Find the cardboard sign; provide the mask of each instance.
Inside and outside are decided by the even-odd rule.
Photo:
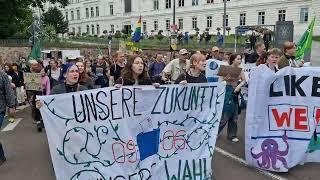
[[[41,91],[42,87],[41,86],[41,74],[39,73],[24,73],[24,80],[26,88],[26,90],[28,90]]]
[[[226,77],[230,76],[231,78],[235,78],[235,79],[239,78],[242,70],[242,68],[239,68],[227,65],[221,65],[218,72],[218,76]]]

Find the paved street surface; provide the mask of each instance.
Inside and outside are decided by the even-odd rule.
[[[16,123],[10,124],[6,122],[4,123],[0,132],[0,140],[4,145],[7,161],[4,165],[0,166],[0,180],[54,180],[55,178],[48,147],[47,138],[45,132],[38,133],[31,117],[31,111],[29,106],[24,109],[18,111]],[[244,113],[242,113],[239,122],[239,133],[240,143],[234,143],[227,141],[225,132],[222,133],[217,142],[215,155],[213,164],[215,177],[216,180],[266,180],[270,179],[287,180],[319,180],[320,174],[320,163],[310,163],[291,169],[289,173],[270,173],[257,170],[251,167],[247,167],[244,163]],[[315,53],[320,51],[320,43],[315,43],[312,55],[312,58],[320,59],[320,53]]]

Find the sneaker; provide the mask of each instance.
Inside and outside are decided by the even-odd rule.
[[[239,142],[239,139],[236,137],[234,137],[230,140],[233,142]]]
[[[8,121],[11,123],[14,123],[15,122],[15,118],[11,117],[9,119],[8,117]]]

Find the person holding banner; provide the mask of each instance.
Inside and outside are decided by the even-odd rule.
[[[278,68],[281,69],[288,66],[295,67],[302,67],[304,63],[304,60],[300,60],[300,62],[298,62],[296,61],[296,57],[294,56],[296,52],[296,47],[295,43],[287,41],[283,45],[283,51],[284,55],[282,56],[281,57],[278,62]]]
[[[267,53],[267,59],[265,65],[271,69],[272,71],[276,73],[278,71],[277,64],[282,54],[281,50],[277,48],[274,48],[270,50]]]
[[[219,127],[219,133],[223,130],[226,125],[227,123],[228,125],[227,134],[227,138],[233,142],[238,142],[239,140],[237,136],[237,122],[239,111],[239,96],[241,88],[242,87],[246,84],[245,76],[243,72],[242,71],[240,75],[238,78],[228,77],[224,77],[227,83],[224,103],[223,112],[221,120]],[[229,62],[230,66],[232,66],[236,68],[239,68],[241,64],[242,58],[240,54],[232,54],[230,57]]]
[[[128,56],[127,63],[122,71],[122,73],[121,77],[117,79],[116,83],[116,87],[124,86],[139,85],[152,85],[152,82],[147,71],[145,64],[143,60],[140,56]]]
[[[52,88],[51,95],[56,94],[62,94],[66,93],[82,91],[87,89],[86,87],[79,84],[79,76],[80,76],[78,67],[74,64],[65,64],[61,72],[61,76],[59,78],[60,81],[64,81],[64,83],[62,83]],[[38,100],[36,100],[36,108],[39,109],[41,108],[43,104]]]
[[[74,92],[86,90],[88,89],[86,87],[79,84],[79,76],[80,78],[79,68],[74,64],[65,64],[65,65],[62,70],[59,79],[59,81],[61,81],[65,82],[56,86],[52,89],[51,94],[60,94]]]
[[[184,85],[188,83],[206,83],[207,81],[206,77],[205,76],[202,72],[205,71],[206,67],[206,58],[203,54],[199,53],[194,53],[190,58],[190,70],[185,73],[180,74],[177,79],[176,78],[175,84],[182,84]]]

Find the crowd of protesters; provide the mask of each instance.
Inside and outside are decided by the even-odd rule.
[[[166,84],[180,84],[185,85],[189,83],[202,83],[220,81],[226,81],[227,85],[223,112],[219,129],[219,134],[228,123],[227,138],[233,142],[239,142],[237,134],[238,127],[237,125],[238,115],[241,111],[239,99],[241,88],[247,84],[243,71],[237,78],[225,77],[220,77],[216,74],[217,78],[213,80],[209,79],[205,72],[208,67],[208,62],[217,62],[221,65],[231,66],[235,68],[240,68],[242,63],[255,63],[258,65],[265,65],[275,72],[286,66],[290,66],[299,67],[303,65],[303,60],[298,63],[294,62],[295,44],[291,42],[286,42],[282,50],[274,48],[266,52],[264,43],[257,43],[255,46],[255,51],[249,56],[227,52],[222,53],[218,47],[213,47],[210,52],[190,52],[186,49],[181,49],[176,57],[170,61],[162,53],[146,54],[142,52],[132,52],[128,54],[119,51],[115,52],[113,56],[107,56],[99,55],[95,60],[85,59],[67,59],[65,63],[62,63],[61,59],[49,59],[47,67],[39,60],[28,60],[21,58],[19,64],[13,63],[4,63],[0,72],[0,126],[8,108],[9,121],[13,123],[14,119],[15,108],[19,106],[24,105],[28,102],[32,107],[32,116],[36,123],[39,131],[42,129],[41,117],[39,109],[42,105],[36,98],[37,95],[59,94],[79,91],[96,88],[146,85],[153,85],[156,87]],[[23,73],[41,73],[41,91],[26,91]],[[5,160],[1,144],[0,145],[0,163]]]

